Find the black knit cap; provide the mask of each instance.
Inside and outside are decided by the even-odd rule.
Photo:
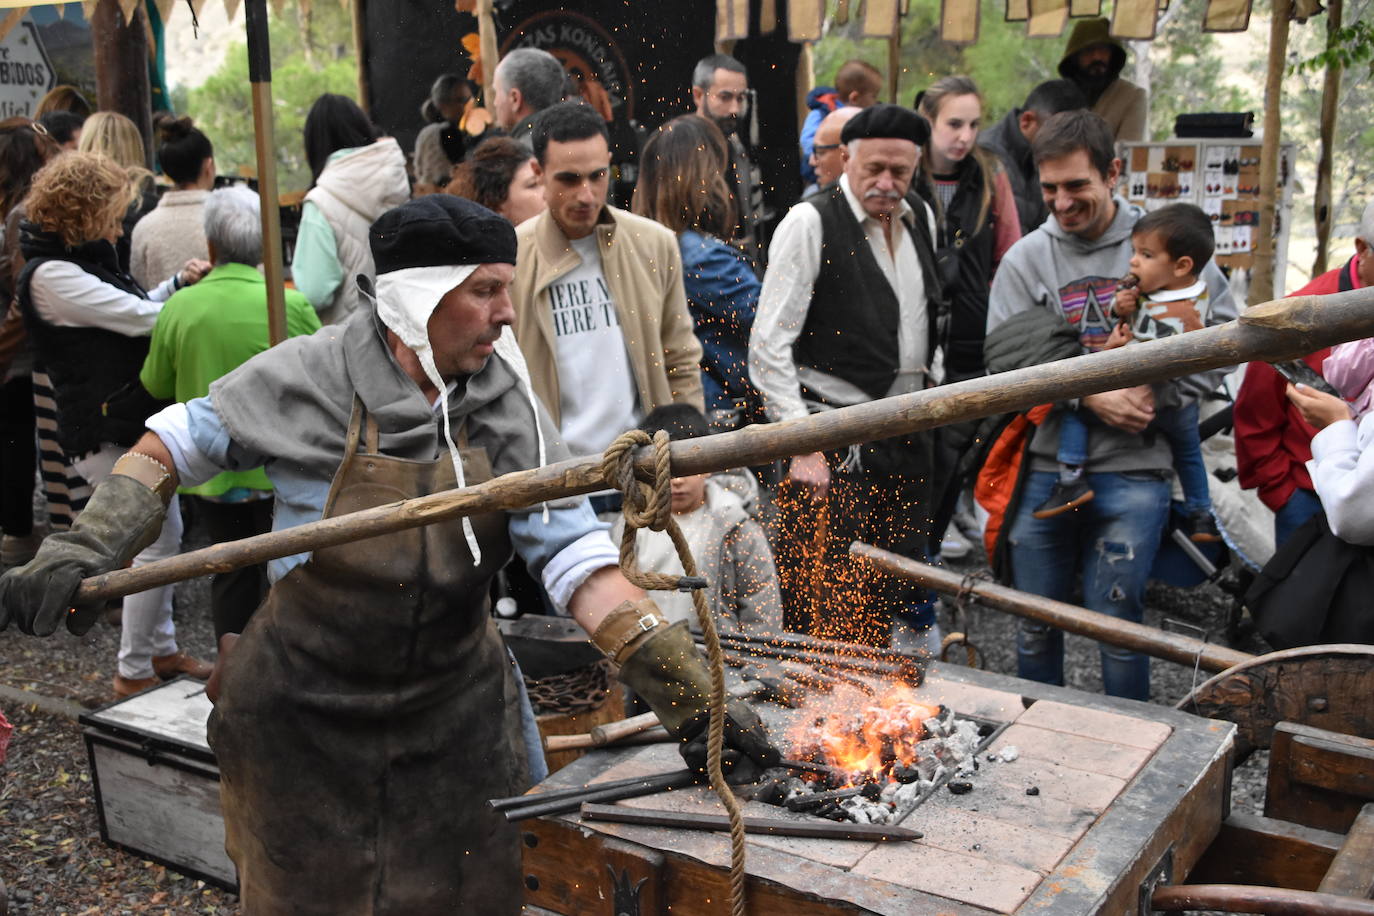
[[[840,140],[843,145],[857,139],[878,138],[907,140],[922,147],[930,138],[930,127],[925,119],[910,109],[895,104],[879,103],[866,108],[846,123],[842,130]]]
[[[494,263],[516,264],[517,246],[513,225],[505,218],[470,200],[448,194],[431,194],[407,202],[384,213],[370,226],[370,244],[378,275],[409,268]]]

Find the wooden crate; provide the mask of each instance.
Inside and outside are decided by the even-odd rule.
[[[212,707],[204,693],[204,683],[183,676],[139,694],[80,716],[91,768],[102,839],[106,842],[228,890],[237,889],[236,869],[224,849],[224,826],[220,807],[219,770],[206,740],[206,723]]]
[[[751,914],[983,914],[992,913],[1083,914],[1140,912],[1141,887],[1156,874],[1185,875],[1216,835],[1227,812],[1234,725],[1196,718],[1164,707],[1108,698],[966,669],[934,665],[919,693],[961,712],[1008,723],[989,751],[1015,746],[1020,754],[1013,762],[983,762],[972,793],[960,796],[941,790],[902,822],[925,833],[919,842],[879,844],[751,835],[748,845],[748,888]],[[522,828],[527,907],[533,912],[689,916],[721,913],[728,899],[728,838],[719,834],[581,821],[572,815],[525,822]],[[673,769],[682,765],[671,745],[591,753],[546,781],[545,788],[555,788]],[[641,808],[719,811],[718,804],[703,787],[621,802]],[[793,716],[815,716],[814,707],[788,712],[765,704],[758,708],[778,736]],[[770,806],[747,802],[746,815],[803,818]]]

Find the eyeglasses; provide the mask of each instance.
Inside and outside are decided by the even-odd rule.
[[[712,90],[708,94],[723,104],[728,105],[738,102],[743,105],[752,102],[755,94],[752,89],[747,89],[742,91],[720,90]]]
[[[817,156],[831,151],[840,149],[841,144],[817,144],[813,146],[813,151]]]

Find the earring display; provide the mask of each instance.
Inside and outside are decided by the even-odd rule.
[[[1174,203],[1190,203],[1200,207],[1212,221],[1216,242],[1214,258],[1222,268],[1249,268],[1253,262],[1253,252],[1259,230],[1260,152],[1259,144],[1209,140],[1190,143],[1123,143],[1125,171],[1119,188],[1132,203],[1149,212]],[[1282,212],[1291,205],[1290,175],[1294,144],[1282,144],[1279,167],[1279,206],[1274,229],[1276,262],[1280,266],[1286,261],[1287,233],[1280,230]]]

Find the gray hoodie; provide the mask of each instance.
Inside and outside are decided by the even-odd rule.
[[[1079,341],[1088,352],[1102,347],[1113,328],[1110,309],[1118,278],[1128,272],[1131,253],[1130,233],[1144,211],[1116,196],[1117,213],[1104,235],[1091,241],[1064,232],[1053,217],[1012,246],[999,264],[990,293],[987,330],[991,331],[1014,314],[1035,307],[1058,310],[1079,332]],[[1093,425],[1087,467],[1090,472],[1165,471],[1173,466],[1167,440],[1149,430],[1136,435],[1103,425]],[[1215,370],[1174,380],[1155,387],[1157,406],[1176,406],[1210,392],[1218,386],[1225,370]],[[1201,275],[1208,287],[1212,306],[1209,324],[1220,324],[1236,318],[1236,308],[1225,278],[1214,262],[1208,262]],[[1060,414],[1056,410],[1039,428],[1032,443],[1033,470],[1055,469]]]

